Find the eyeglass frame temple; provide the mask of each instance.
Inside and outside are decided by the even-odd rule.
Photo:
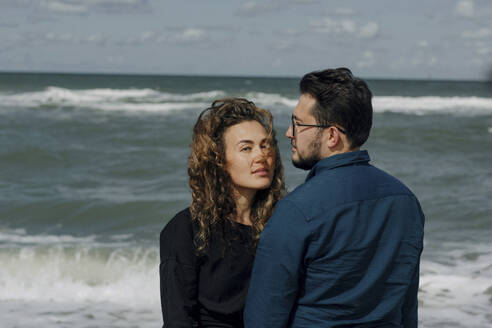
[[[295,119],[293,115],[291,116],[292,134],[294,138],[295,136],[295,126],[301,126],[312,127],[325,128],[334,127],[341,132],[341,133],[346,134],[346,131],[339,127],[333,124],[329,125],[323,125],[309,124],[295,123]]]

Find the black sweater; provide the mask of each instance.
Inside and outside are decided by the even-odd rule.
[[[194,243],[194,238],[199,229],[198,224],[192,220],[189,207],[177,214],[163,229],[160,236],[160,283],[161,303],[164,323],[163,327],[167,328],[182,327],[243,327],[242,315],[248,288],[254,256],[251,246],[252,242],[251,227],[227,220],[223,220],[223,225],[212,230],[209,242],[204,252],[198,255]]]

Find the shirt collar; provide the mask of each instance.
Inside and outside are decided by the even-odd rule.
[[[317,162],[311,170],[306,178],[306,182],[307,181],[323,170],[327,170],[332,169],[338,167],[350,165],[358,163],[369,163],[370,159],[368,152],[365,150],[356,150],[358,151],[347,152],[327,157]]]

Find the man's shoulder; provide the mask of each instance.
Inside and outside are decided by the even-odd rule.
[[[372,175],[367,178],[371,179],[370,182],[379,186],[379,188],[383,190],[386,189],[386,192],[391,193],[398,195],[405,195],[414,196],[413,192],[400,180],[394,176],[380,168],[374,166],[370,166],[372,171]]]
[[[301,209],[309,203],[308,201],[310,192],[309,183],[305,182],[295,188],[279,201],[286,206],[290,206],[295,207]]]
[[[302,218],[309,221],[309,220],[312,215],[312,208],[315,201],[321,194],[325,194],[329,191],[314,180],[312,179],[306,182],[305,182],[298,186],[278,202],[276,206],[276,212],[278,208],[285,216],[287,214],[298,219]]]
[[[314,200],[318,198],[322,198],[328,201],[334,200],[336,198],[336,193],[339,189],[340,184],[344,181],[344,177],[339,175],[334,171],[330,171],[324,172],[309,179],[292,190],[284,199],[293,203],[300,208],[310,208],[312,205]]]
[[[306,220],[308,215],[306,210],[305,205],[296,195],[295,189],[294,190],[279,200],[275,206],[274,214],[269,221],[281,220],[282,225],[292,223],[298,222],[299,220],[304,221]]]
[[[278,238],[282,239],[286,236],[297,236],[297,237],[309,235],[310,231],[310,213],[306,211],[306,208],[303,208],[302,204],[294,199],[292,193],[277,201],[273,215],[268,221],[262,233],[262,238],[266,238],[265,236],[269,236],[268,238]]]
[[[368,165],[353,166],[337,168],[333,170],[327,171],[313,177],[297,187],[282,200],[286,203],[289,203],[303,213],[307,218],[317,216],[321,211],[325,215],[342,205],[357,203],[363,201],[404,195],[416,198],[410,189],[403,183],[395,177],[384,171],[374,166],[367,164]]]

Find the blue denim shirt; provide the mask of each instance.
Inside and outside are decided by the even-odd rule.
[[[411,191],[395,178],[369,164],[368,151],[355,151],[332,156],[319,161],[310,172],[305,182],[280,201],[262,233],[256,254],[244,315],[246,328],[280,327],[417,327],[417,294],[419,282],[419,263],[423,245],[424,216],[418,201]]]

